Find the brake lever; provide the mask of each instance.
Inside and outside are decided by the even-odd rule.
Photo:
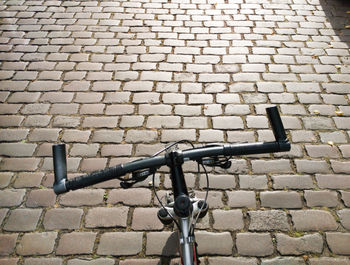
[[[221,159],[217,157],[208,157],[210,158],[202,159],[201,158],[201,163],[206,166],[213,167],[217,166],[223,169],[227,169],[231,167],[232,163],[231,161],[226,158],[221,158]]]
[[[134,172],[132,172],[132,178],[128,179],[125,180],[120,183],[120,185],[123,189],[127,189],[132,187],[132,186],[138,182],[144,181],[149,176],[155,173],[156,172],[156,168],[149,168],[147,169],[141,170]]]

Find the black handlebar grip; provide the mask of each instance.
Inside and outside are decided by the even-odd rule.
[[[68,180],[66,184],[67,188],[67,190],[74,190],[86,187],[105,181],[116,178],[125,174],[124,170],[122,165],[118,165],[113,167],[104,169],[105,170],[97,171],[93,172],[86,175],[81,176]]]
[[[276,106],[273,107],[265,108],[272,128],[275,138],[277,142],[285,142],[288,140],[287,139],[282,121],[277,108]]]
[[[67,191],[65,184],[65,183],[67,179],[67,172],[66,153],[66,149],[65,144],[58,144],[52,146],[53,159],[54,171],[54,183],[53,187],[56,194],[59,194]]]

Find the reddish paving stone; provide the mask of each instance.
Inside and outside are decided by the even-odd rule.
[[[212,211],[213,218],[214,220],[213,227],[214,229],[223,230],[231,230],[229,231],[236,230],[240,230],[244,228],[244,224],[242,211],[240,210],[228,210],[228,211],[216,209]]]
[[[120,203],[124,203],[126,205],[135,205],[142,206],[140,205],[148,206],[151,200],[151,191],[147,189],[143,188],[132,188],[127,190],[119,189],[111,190],[108,197],[107,203],[114,204]]]
[[[252,169],[254,174],[271,173],[291,173],[292,171],[290,163],[290,161],[285,159],[277,159],[275,160],[268,161],[262,160],[253,160],[252,163]]]
[[[80,226],[81,219],[83,214],[83,210],[81,209],[69,208],[54,208],[56,209],[51,209],[47,211],[44,217],[43,224],[45,229],[49,230],[62,229],[78,229]]]
[[[323,247],[323,240],[321,235],[319,234],[311,234],[296,238],[291,237],[287,235],[280,233],[276,235],[277,245],[277,250],[283,255],[299,255],[309,253],[322,253]]]
[[[142,232],[107,232],[102,234],[97,250],[97,254],[102,255],[116,255],[118,256],[123,255],[127,256],[128,255],[137,255],[142,249]],[[159,247],[161,245],[158,245],[158,249]]]
[[[158,265],[160,261],[157,259],[124,259],[126,260],[121,260],[119,263],[119,265]]]
[[[32,156],[37,146],[36,144],[20,143],[1,143],[0,146],[0,155],[16,157],[28,156]]]
[[[106,159],[108,158],[83,158],[81,164],[81,170],[84,172],[91,172],[100,170],[106,168],[108,160]]]
[[[339,265],[348,265],[350,264],[350,260],[346,258],[337,258],[325,257],[322,257],[318,258],[311,258],[309,259],[310,263],[310,265],[326,265],[330,264]]]
[[[10,255],[14,252],[16,244],[16,239],[17,241],[18,234],[16,234],[10,233],[12,234],[1,234],[0,237],[0,255]]]
[[[209,265],[257,265],[258,263],[257,259],[255,258],[251,258],[233,257],[209,257],[208,259]]]
[[[210,188],[215,189],[221,189],[223,190],[236,187],[236,184],[235,177],[231,175],[214,175],[210,174],[208,175],[209,179],[209,182]],[[205,188],[207,185],[206,178],[203,176],[202,175],[199,182],[200,188]]]
[[[9,210],[10,209],[0,209],[0,225],[1,225],[7,214]]]
[[[198,244],[198,254],[201,255],[231,255],[232,253],[233,241],[230,232],[215,233],[203,231],[198,231],[196,234],[196,240]]]
[[[327,175],[321,174],[316,174],[316,179],[319,187],[321,188],[336,189],[340,189],[349,188],[350,186],[350,179],[349,175],[337,175],[325,174]]]
[[[311,174],[316,173],[329,173],[331,172],[328,164],[326,161],[314,160],[295,160],[295,163],[297,168],[297,172],[303,173],[307,173]]]
[[[231,192],[227,191],[228,201],[228,206],[238,208],[246,207],[249,208],[256,208],[256,197],[255,192],[251,191],[233,191]]]
[[[0,187],[3,188],[7,187],[10,183],[14,174],[10,172],[0,172]]]
[[[155,255],[170,256],[174,256],[178,254],[178,238],[177,233],[169,232],[170,231],[165,231],[163,232],[151,232],[147,233],[146,246],[146,255]]]
[[[73,233],[69,233],[61,235],[56,252],[57,255],[63,255],[84,254],[91,254],[93,250],[95,240],[97,233],[93,232],[71,232]]]
[[[337,173],[342,173],[349,174],[350,172],[350,162],[345,162],[347,161],[342,162],[342,161],[331,160],[331,166],[334,172]]]
[[[304,196],[308,207],[336,207],[340,202],[338,199],[338,194],[334,191],[326,191],[328,190],[323,191],[319,191],[305,190],[304,192]]]
[[[99,144],[83,144],[77,143],[79,144],[73,144],[73,145],[70,151],[70,156],[91,157],[96,157],[97,153],[99,149]]]
[[[36,170],[40,162],[40,158],[3,158],[0,164],[1,169],[7,171],[17,171],[15,172],[24,171],[28,171],[32,172]]]
[[[5,265],[17,265],[19,260],[19,258],[0,258],[0,264]]]
[[[286,192],[288,191],[267,191],[265,192],[261,192],[260,194],[261,206],[265,207],[278,208],[302,208],[302,204],[301,197],[297,192],[292,191]]]
[[[80,259],[79,258],[75,258],[67,261],[67,265],[114,265],[115,263],[114,259],[110,258],[106,258],[88,259],[84,258]]]
[[[128,132],[127,130],[125,141],[128,143],[148,143],[156,141],[158,137],[158,135],[156,131],[136,130],[129,130]]]
[[[64,206],[93,206],[98,205],[103,203],[105,191],[101,189],[84,189],[82,190],[78,190],[64,194],[60,197],[59,203]]]
[[[53,191],[52,189],[40,189],[38,190],[31,190],[28,195],[27,198],[26,202],[26,206],[31,208],[40,207],[53,207],[56,202],[56,196]]]
[[[126,207],[97,207],[89,210],[85,218],[85,227],[89,228],[106,227],[126,227],[127,224],[128,212],[129,209]]]
[[[10,214],[9,212],[9,217],[5,223],[4,227],[2,228],[6,231],[34,231],[36,228],[39,221],[40,215],[41,217],[42,210],[38,209],[28,209],[22,208],[24,209],[17,209],[11,210]]]
[[[52,253],[54,249],[55,243],[55,241],[57,237],[57,232],[45,232],[41,233],[30,233],[24,234],[19,244],[18,244],[16,252],[21,255],[25,256],[36,255],[44,255]]]
[[[25,259],[23,264],[26,265],[61,265],[63,264],[63,260],[60,258],[56,258],[52,257],[54,258],[27,258]]]
[[[133,213],[132,223],[131,228],[134,230],[148,230],[146,231],[153,230],[161,230],[163,227],[163,225],[159,220],[157,216],[158,208],[136,208]]]
[[[222,193],[221,191],[210,191],[208,195],[207,201],[209,206],[209,208],[220,208],[224,206],[222,199],[223,194]],[[205,197],[206,192],[198,192],[196,191],[195,193],[198,198],[202,199],[206,198]],[[189,182],[188,187],[192,186]]]
[[[10,141],[8,142],[15,141],[19,141],[24,140],[27,136],[29,132],[29,130],[27,129],[2,129],[0,132],[0,139],[5,142],[6,141]]]
[[[286,264],[291,265],[304,265],[305,263],[303,258],[291,257],[279,257],[281,256],[270,259],[262,259],[261,264],[262,265],[282,265]]]
[[[87,142],[91,133],[90,131],[86,131],[70,129],[66,129],[63,134],[62,139],[65,142]]]
[[[350,156],[350,145],[339,145],[339,149],[340,149],[342,154],[344,158],[349,158]]]
[[[24,117],[23,116],[11,115],[1,115],[0,118],[0,127],[4,128],[13,127],[19,127],[23,121],[24,119]]]
[[[238,254],[244,256],[253,256],[260,257],[269,256],[273,253],[274,249],[272,241],[270,234],[266,233],[238,233],[236,236],[236,245]]]
[[[311,176],[309,175],[274,175],[276,176],[271,176],[271,177],[273,181],[273,188],[276,189],[299,189],[314,188],[314,184]]]
[[[307,152],[310,157],[323,158],[323,157],[338,158],[340,155],[335,146],[325,145],[305,145],[305,148]]]
[[[161,141],[162,142],[171,142],[183,140],[195,141],[196,139],[196,130],[194,129],[179,129],[175,130],[162,130]]]
[[[336,230],[338,227],[338,225],[331,213],[327,211],[319,210],[304,210],[294,211],[290,211],[295,229],[299,231],[318,231],[320,230],[325,231]]]
[[[344,133],[344,132],[339,131],[335,131],[333,132],[319,132],[320,138],[323,143],[327,143],[331,141],[334,143],[345,143],[347,142],[346,137]]]
[[[7,189],[5,190],[1,190],[0,193],[0,207],[8,207],[19,206],[23,201],[26,191],[23,189]]]
[[[348,246],[350,245],[350,233],[329,232],[328,232],[327,231],[326,236],[327,242],[330,249],[333,253],[341,255],[348,255],[350,254],[350,250]]]
[[[348,209],[344,209],[337,211],[337,213],[340,219],[340,221],[342,225],[345,229],[350,229],[350,210]]]
[[[214,129],[243,129],[243,122],[241,118],[239,117],[213,117],[212,120]]]
[[[239,175],[239,180],[240,188],[243,189],[251,189],[262,190],[267,189],[267,179],[266,175]]]
[[[350,192],[345,191],[341,191],[342,200],[344,204],[345,205],[349,207],[350,205]]]

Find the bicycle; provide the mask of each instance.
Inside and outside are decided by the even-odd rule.
[[[199,264],[197,249],[197,245],[194,232],[196,224],[199,218],[203,218],[207,214],[209,207],[207,203],[207,199],[209,190],[209,180],[207,171],[205,166],[215,167],[216,166],[226,169],[232,165],[230,160],[233,156],[255,154],[279,152],[289,151],[291,147],[286,135],[277,107],[271,107],[266,109],[267,115],[269,120],[276,140],[272,142],[245,143],[218,145],[209,145],[201,147],[196,147],[190,142],[185,140],[174,143],[166,147],[150,157],[133,161],[128,163],[118,165],[88,174],[76,177],[72,179],[67,180],[66,152],[64,144],[53,145],[54,181],[53,189],[56,194],[59,194],[82,188],[115,178],[121,180],[120,186],[125,189],[132,187],[135,183],[143,181],[148,177],[152,175],[153,190],[158,201],[161,207],[157,214],[159,219],[163,224],[168,225],[174,222],[178,229],[180,250],[179,252],[182,265],[195,265]],[[182,166],[187,161],[196,161],[198,166],[198,174],[201,166],[205,174],[207,182],[206,193],[204,200],[199,199],[191,195],[187,188]],[[172,186],[173,199],[167,198],[167,203],[165,206],[158,197],[154,184],[155,173],[160,167],[165,165],[169,167]],[[182,151],[172,148],[180,143],[188,143],[193,147]],[[129,178],[122,177],[129,173],[133,176]],[[163,151],[167,151],[165,155],[160,155]]]

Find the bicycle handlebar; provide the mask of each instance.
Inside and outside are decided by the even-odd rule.
[[[158,168],[167,164],[168,159],[168,155],[152,157],[133,161],[128,163],[122,164],[99,171],[94,172],[67,180],[66,154],[65,145],[63,144],[59,144],[52,147],[55,179],[53,187],[56,194],[59,194],[85,187],[123,176],[128,173],[143,169],[152,168]],[[286,136],[285,132],[277,107],[271,107],[266,109],[267,113],[276,141],[272,142],[267,142],[247,143],[207,146],[185,150],[181,151],[181,155],[184,161],[194,160],[197,161],[204,157],[227,156],[231,156],[255,154],[290,151],[290,144]]]

